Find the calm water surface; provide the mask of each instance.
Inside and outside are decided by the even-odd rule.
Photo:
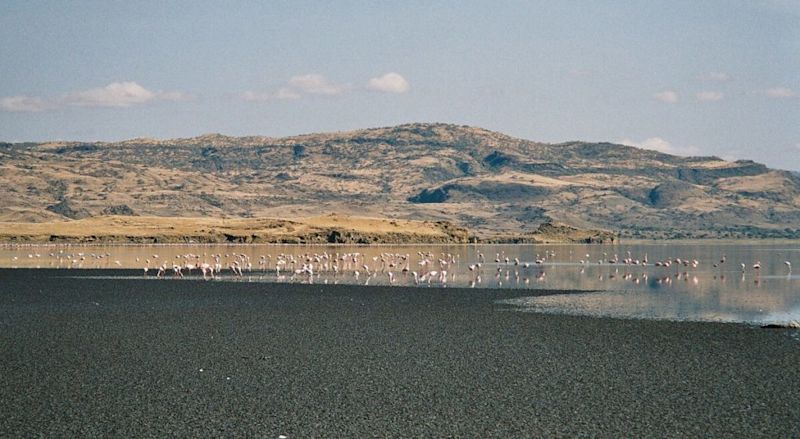
[[[520,289],[519,297],[500,303],[519,311],[677,320],[761,323],[800,320],[800,243],[669,242],[610,245],[444,245],[380,246],[226,245],[81,246],[77,245],[0,246],[0,267],[64,268],[66,276],[72,270],[82,268],[136,268],[144,276],[144,266],[149,267],[147,277],[153,281],[203,281],[198,270],[183,271],[184,278],[173,277],[172,265],[205,262],[214,265],[216,254],[222,270],[214,282],[286,282],[385,285],[418,285],[425,288],[470,287]],[[524,293],[532,289],[582,290],[587,292],[535,297]],[[166,262],[169,268],[163,279],[155,279],[157,268]],[[232,263],[242,269],[242,276],[235,275],[229,268]],[[670,267],[655,265],[670,260]],[[785,260],[795,265],[793,274]],[[304,263],[312,269],[302,273]],[[752,268],[759,261],[760,271]]]

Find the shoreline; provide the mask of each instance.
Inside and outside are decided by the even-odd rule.
[[[407,285],[392,285],[382,284],[368,285],[344,282],[340,283],[311,283],[300,281],[280,281],[269,278],[265,279],[247,280],[228,277],[205,280],[199,275],[177,279],[168,275],[160,279],[151,274],[146,277],[141,275],[141,270],[126,268],[63,268],[0,267],[0,271],[5,270],[38,272],[49,271],[53,279],[88,279],[129,280],[151,282],[211,283],[221,285],[271,285],[369,290],[375,288],[384,288],[390,291],[396,289],[404,295],[416,290],[434,292],[438,291],[459,294],[472,294],[478,292],[499,297],[493,304],[497,311],[529,313],[556,316],[574,317],[598,319],[669,322],[678,324],[685,323],[705,323],[735,325],[764,329],[793,330],[798,328],[787,326],[795,322],[782,320],[764,321],[704,320],[678,319],[663,317],[623,316],[601,315],[587,313],[576,313],[553,311],[536,311],[505,302],[511,296],[547,296],[613,292],[613,290],[595,289],[560,289],[489,287],[479,286],[473,287],[433,284]],[[259,276],[265,273],[251,273],[251,277]],[[76,273],[69,276],[65,273]]]
[[[577,246],[589,245],[596,246],[612,246],[617,247],[629,245],[701,245],[711,243],[718,245],[764,244],[795,244],[800,243],[800,239],[782,238],[767,238],[717,239],[710,238],[706,239],[619,239],[612,243],[608,242],[566,242],[550,241],[517,243],[507,242],[434,242],[376,243],[308,243],[286,242],[253,242],[249,243],[237,242],[150,242],[146,243],[132,242],[95,242],[7,241],[0,241],[0,247],[55,247],[60,246],[93,247],[110,246],[133,247],[175,247],[186,246],[211,247],[215,246],[236,247],[266,247],[289,246],[306,247],[310,246],[329,247],[382,247],[433,246],[445,246],[464,247],[490,245],[495,246],[540,245]]]
[[[331,214],[321,216],[286,219],[265,217],[251,218],[104,216],[67,221],[32,223],[0,222],[0,241],[14,243],[90,243],[113,244],[123,243],[140,244],[224,244],[229,243],[252,244],[440,244],[497,243],[594,242],[616,241],[616,235],[608,231],[586,230],[548,221],[540,224],[536,229],[525,233],[509,234],[478,234],[454,223],[442,220],[411,220],[365,217]]]
[[[766,330],[742,324],[650,321],[508,312],[494,301],[519,295],[520,291],[493,289],[378,287],[230,282],[153,282],[140,279],[93,279],[90,270],[71,271],[79,276],[55,277],[63,270],[0,269],[4,287],[0,294],[0,347],[8,354],[0,357],[0,414],[0,435],[7,436],[235,436],[479,436],[629,435],[640,436],[795,436],[800,434],[799,341],[786,331]],[[554,293],[533,290],[524,295]]]

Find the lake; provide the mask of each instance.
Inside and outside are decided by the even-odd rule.
[[[0,266],[16,268],[63,268],[66,274],[79,268],[138,269],[136,277],[145,277],[143,267],[148,266],[147,277],[155,281],[203,281],[199,271],[182,270],[183,277],[175,277],[172,265],[207,263],[223,268],[213,281],[250,282],[284,282],[380,285],[416,285],[426,288],[460,287],[520,289],[520,296],[497,304],[503,309],[533,312],[636,318],[698,321],[739,322],[757,324],[800,320],[800,242],[737,242],[701,241],[697,242],[627,243],[611,245],[584,244],[498,245],[389,245],[366,246],[334,245],[318,246],[290,245],[0,245]],[[524,293],[530,289],[566,290],[570,293],[534,297]],[[163,279],[156,279],[158,267],[166,263],[167,269]],[[796,264],[795,275],[785,261]]]

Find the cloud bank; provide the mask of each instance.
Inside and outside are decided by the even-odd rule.
[[[71,93],[61,97],[52,98],[23,96],[16,96],[0,98],[0,110],[12,112],[34,112],[59,109],[69,106],[94,107],[128,107],[158,101],[178,101],[191,99],[191,96],[181,92],[173,91],[150,91],[136,82],[128,81],[111,83],[105,86]]]
[[[0,98],[0,110],[10,112],[36,112],[48,110],[53,108],[53,105],[49,102],[39,97],[19,96],[8,97]]]
[[[344,94],[352,88],[345,84],[338,84],[331,81],[323,75],[315,73],[292,76],[285,85],[272,92],[266,92],[246,91],[241,94],[241,98],[246,101],[255,102],[261,102],[279,100],[295,100],[307,95],[317,95],[332,96]]]
[[[244,91],[240,96],[244,101],[259,102],[282,100],[296,100],[310,95],[333,96],[343,95],[358,89],[365,89],[378,92],[394,94],[407,93],[410,89],[410,84],[401,74],[390,72],[378,77],[371,78],[364,87],[355,87],[348,84],[342,84],[333,82],[323,75],[316,73],[311,73],[293,76],[283,85],[273,92]]]

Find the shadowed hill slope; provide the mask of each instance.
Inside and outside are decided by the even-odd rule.
[[[257,137],[229,137],[216,134],[173,140],[135,139],[111,143],[64,142],[0,144],[0,221],[37,222],[108,215],[244,217],[298,218],[335,212],[349,215],[428,220],[448,220],[482,235],[531,233],[550,219],[578,227],[620,231],[625,236],[668,237],[738,237],[749,236],[800,237],[800,178],[797,174],[771,169],[751,161],[728,162],[715,157],[679,157],[622,145],[580,142],[548,144],[524,140],[474,127],[440,124],[411,124],[391,127],[280,138]]]

